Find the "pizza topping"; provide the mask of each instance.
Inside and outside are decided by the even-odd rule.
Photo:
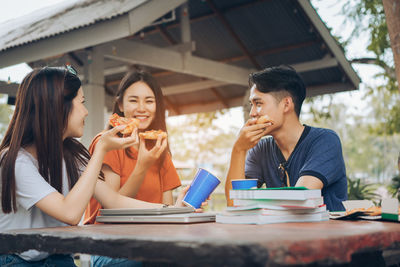
[[[114,127],[121,125],[126,125],[126,126],[121,132],[122,134],[127,135],[131,134],[132,133],[134,129],[138,127],[140,122],[138,119],[134,118],[131,118],[121,117],[117,114],[115,112],[110,118],[109,120],[109,124]]]

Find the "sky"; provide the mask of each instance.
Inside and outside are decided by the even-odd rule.
[[[353,24],[344,23],[345,19],[340,10],[341,6],[338,2],[343,2],[343,0],[312,0],[311,2],[324,22],[332,29],[332,34],[340,36],[345,40],[350,36]],[[335,94],[335,101],[344,102],[349,103],[349,109],[356,113],[365,108],[364,104],[361,98],[363,89],[367,85],[375,85],[383,82],[373,77],[380,69],[374,66],[359,64],[352,64],[353,67],[359,75],[362,80],[360,88],[362,90]],[[55,5],[66,0],[0,0],[2,4],[0,11],[0,23],[21,16],[23,16],[40,9],[48,6]],[[25,64],[19,64],[17,65],[0,69],[0,80],[9,80],[13,82],[20,82],[23,78],[31,69]],[[362,35],[350,44],[346,55],[348,59],[371,56],[365,49],[368,38],[368,34]],[[238,112],[234,110],[233,113],[235,114]]]
[[[2,7],[0,10],[0,23],[29,14],[35,11],[48,6],[54,5],[61,2],[66,0],[0,0]],[[15,82],[21,82],[23,78],[31,69],[29,66],[24,63],[20,64],[5,68],[0,69],[0,80],[6,80],[10,79],[10,81]]]

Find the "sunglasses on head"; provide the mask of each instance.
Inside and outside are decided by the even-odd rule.
[[[77,71],[72,65],[66,64],[65,67],[67,70],[68,71],[74,75],[78,76],[77,75]]]

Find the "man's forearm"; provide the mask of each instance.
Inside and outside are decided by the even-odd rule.
[[[300,186],[305,187],[309,189],[322,189],[324,184],[323,183],[321,180],[316,177],[312,176],[301,176],[296,183],[295,186],[298,187]]]

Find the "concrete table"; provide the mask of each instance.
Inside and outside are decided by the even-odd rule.
[[[101,255],[167,263],[175,265],[196,266],[284,266],[297,265],[328,266],[355,266],[349,262],[365,265],[376,266],[382,265],[382,251],[386,249],[400,249],[400,224],[391,222],[357,221],[332,221],[309,223],[294,223],[259,225],[237,225],[210,223],[204,223],[184,225],[174,224],[115,224],[49,228],[5,231],[0,234],[0,254],[21,252],[31,248],[52,253],[81,253]]]

